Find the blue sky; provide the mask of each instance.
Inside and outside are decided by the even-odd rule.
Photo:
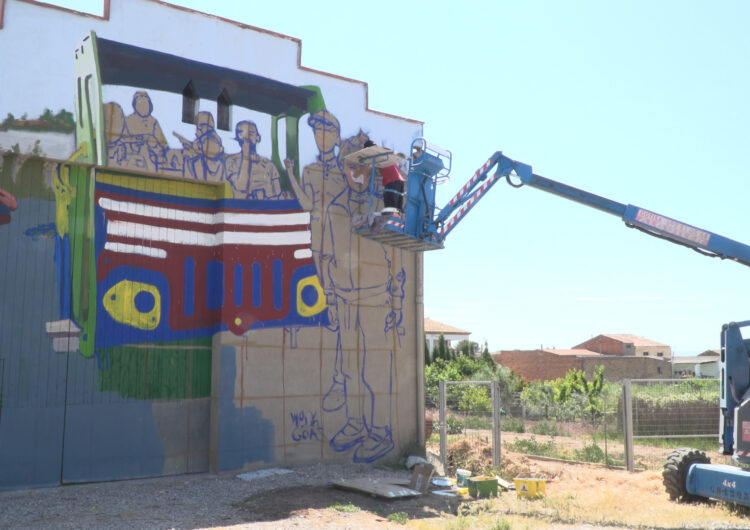
[[[172,2],[302,39],[302,62],[305,66],[368,82],[370,108],[423,121],[426,139],[453,152],[452,180],[439,190],[439,203],[444,203],[495,150],[533,166],[534,172],[624,203],[631,203],[713,232],[750,244],[750,160],[747,156],[749,122],[750,3],[745,1],[536,1],[392,2],[243,2],[231,0],[181,1]],[[750,319],[750,268],[707,257],[627,228],[619,219],[531,188],[514,189],[500,182],[447,238],[446,249],[425,254],[425,316],[471,331],[473,341],[489,343],[490,350],[548,347],[569,348],[599,333],[630,333],[668,344],[680,356],[718,347],[722,323]],[[54,2],[87,11],[98,11],[99,1]]]

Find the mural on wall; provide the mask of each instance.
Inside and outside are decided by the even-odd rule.
[[[0,160],[0,236],[12,251],[1,257],[12,293],[2,308],[4,332],[0,334],[5,374],[3,424],[0,433],[0,486],[85,481],[208,470],[211,446],[221,470],[238,469],[251,463],[318,458],[372,462],[395,452],[411,431],[397,421],[412,412],[413,399],[399,411],[397,366],[413,369],[413,360],[403,354],[405,289],[415,261],[395,248],[358,236],[354,231],[368,211],[371,168],[348,164],[346,156],[363,148],[369,134],[350,126],[343,129],[316,86],[300,86],[103,39],[90,32],[75,53],[75,148],[66,145],[64,158],[77,149],[67,162],[5,152]],[[242,116],[232,121],[218,104],[215,112],[185,108],[185,86],[204,105],[218,94]],[[361,91],[349,82],[326,78],[324,84],[345,108],[361,101]],[[54,456],[35,479],[26,479],[26,461]],[[299,126],[309,127],[313,140],[300,148]],[[383,188],[376,181],[374,201],[380,206]],[[29,444],[31,432],[48,445]],[[319,77],[292,73],[290,79]],[[404,125],[394,137],[412,132]],[[175,112],[182,97],[183,113]]]
[[[72,319],[84,330],[81,353],[91,356],[95,349],[145,341],[170,341],[209,336],[224,328],[238,335],[261,327],[315,325],[326,323],[325,298],[312,260],[310,214],[280,189],[278,172],[270,160],[257,156],[255,147],[260,140],[256,125],[246,120],[237,124],[236,133],[243,151],[234,155],[225,155],[210,112],[199,112],[196,117],[196,139],[190,143],[182,137],[183,150],[169,149],[147,92],[138,90],[133,97],[133,113],[122,120],[116,103],[105,103],[105,129],[108,133],[107,158],[113,167],[158,172],[169,158],[171,168],[182,166],[187,179],[181,182],[155,177],[150,178],[97,170],[94,184],[93,233],[83,237],[94,242],[94,257],[71,258],[68,231],[70,209],[79,191],[89,187],[88,176],[79,174],[72,185],[69,166],[60,166],[55,183],[59,244],[58,257],[60,300],[71,302],[61,307],[61,319]],[[97,285],[72,289],[76,277],[83,277],[90,258],[94,260]],[[97,293],[96,301],[85,295],[77,305],[75,293],[87,288]],[[73,310],[93,301],[97,311],[87,312]],[[76,204],[76,211],[86,210],[85,205]]]
[[[181,168],[185,183],[99,174],[96,185],[97,280],[100,296],[96,333],[98,347],[116,346],[126,341],[171,340],[210,335],[224,328],[238,335],[259,327],[282,326],[292,330],[301,325],[322,325],[336,335],[336,351],[329,388],[322,399],[321,411],[344,415],[344,425],[326,440],[334,452],[351,452],[354,462],[372,462],[393,450],[392,413],[394,334],[397,341],[405,332],[401,324],[406,273],[382,244],[367,241],[370,264],[363,273],[358,258],[360,240],[353,230],[369,204],[370,168],[344,163],[344,156],[363,148],[368,136],[363,132],[342,140],[338,119],[326,109],[317,111],[308,117],[318,151],[316,162],[305,166],[298,185],[294,176],[294,161],[284,160],[292,191],[283,191],[275,164],[256,153],[261,137],[256,124],[246,119],[235,124],[235,138],[240,145],[240,153],[226,154],[211,113],[202,110],[196,116],[195,141],[175,133],[182,144],[181,151],[168,147],[147,92],[138,90],[133,97],[134,114],[112,127],[112,111],[105,114],[106,131],[119,130],[115,140],[108,139],[108,161],[115,167],[156,170]],[[292,416],[294,437],[312,441],[323,434],[315,413],[310,411]],[[188,181],[224,183],[223,187],[201,188],[202,199],[190,194]],[[206,200],[208,190],[222,190],[224,197]],[[230,245],[218,244],[219,228],[222,242],[234,242]],[[376,201],[383,197],[377,184]],[[218,203],[232,210],[221,212]],[[264,230],[257,232],[262,217]]]
[[[133,97],[133,113],[125,117],[121,106],[115,102],[106,103],[104,115],[107,145],[107,166],[183,177],[205,182],[227,182],[231,185],[234,197],[240,199],[294,199],[294,194],[282,189],[280,174],[275,164],[269,159],[258,154],[257,147],[262,138],[255,123],[249,120],[238,121],[235,127],[235,140],[239,144],[240,152],[226,154],[221,138],[216,130],[213,114],[207,111],[198,111],[195,120],[195,140],[190,140],[176,132],[172,132],[182,145],[182,149],[174,149],[169,146],[158,121],[153,115],[153,105],[147,91],[137,91]]]
[[[351,452],[354,462],[372,462],[388,454],[394,447],[392,427],[393,365],[394,351],[393,336],[399,337],[406,332],[401,325],[406,271],[392,260],[387,249],[379,243],[362,241],[355,233],[355,222],[368,208],[370,168],[343,162],[345,156],[364,147],[367,135],[361,132],[354,137],[342,141],[338,119],[324,109],[311,115],[307,122],[312,127],[319,152],[317,161],[303,170],[299,193],[303,195],[301,202],[311,205],[313,213],[313,251],[329,308],[329,330],[336,334],[336,350],[330,385],[322,400],[321,409],[328,413],[341,413],[344,417],[344,425],[329,437],[328,445],[336,452]],[[369,245],[367,264],[359,259],[359,244]],[[292,161],[286,160],[287,168],[291,171]]]

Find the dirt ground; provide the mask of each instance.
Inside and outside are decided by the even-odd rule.
[[[553,529],[586,528],[607,529],[750,528],[750,513],[723,503],[710,502],[692,505],[672,503],[666,496],[658,470],[635,473],[591,465],[537,459],[505,451],[501,474],[542,478],[546,479],[546,496],[537,500],[520,499],[514,491],[507,491],[492,499],[448,498],[431,493],[410,499],[387,500],[326,485],[337,478],[375,477],[385,480],[402,480],[410,476],[405,470],[344,466],[322,466],[292,469],[290,473],[256,483],[244,481],[233,475],[213,475],[205,474],[0,492],[0,528],[348,528]]]
[[[324,487],[291,489],[263,494],[243,501],[241,508],[254,523],[269,527],[374,528],[432,528],[555,529],[586,528],[609,529],[620,528],[659,529],[750,528],[750,512],[724,503],[710,502],[695,504],[682,504],[670,502],[664,490],[660,471],[647,471],[635,473],[598,466],[536,459],[517,454],[505,453],[504,471],[522,476],[546,479],[546,496],[537,500],[522,499],[513,491],[502,492],[497,498],[476,500],[469,497],[445,498],[431,493],[412,499],[388,501],[353,492]]]
[[[440,528],[545,529],[598,528],[676,529],[689,528],[750,528],[750,510],[715,501],[683,505],[668,500],[659,470],[630,473],[626,470],[529,456],[504,450],[499,476],[512,484],[514,476],[545,479],[546,491],[542,499],[523,499],[509,489],[490,499],[473,499],[467,495],[448,497],[433,493],[446,486],[434,486],[424,495],[402,499],[387,499],[331,485],[344,479],[373,479],[382,483],[407,484],[411,473],[402,466],[391,467],[335,464],[298,467],[257,476],[203,474],[0,492],[0,528],[128,528]],[[462,436],[448,446],[449,478],[456,466],[469,468],[477,475],[491,469],[492,449],[480,436]]]

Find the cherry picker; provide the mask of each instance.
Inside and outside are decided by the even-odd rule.
[[[442,209],[436,206],[436,188],[439,182],[449,176],[453,154],[420,138],[411,143],[403,218],[387,218],[385,222],[366,224],[358,229],[359,235],[394,246],[415,251],[442,249],[448,235],[488,191],[499,181],[504,179],[513,187],[529,186],[620,217],[628,227],[635,228],[645,233],[692,249],[704,255],[734,261],[750,267],[750,246],[631,204],[625,204],[534,174],[530,165],[513,160],[499,151],[492,155]],[[704,452],[687,448],[677,449],[668,456],[663,471],[663,480],[668,494],[673,500],[686,501],[702,498],[714,498],[750,506],[750,471],[742,468],[750,465],[750,339],[743,338],[743,331],[750,327],[749,320],[724,324],[721,331],[720,378],[720,436],[723,454],[730,455],[739,466],[712,464]],[[388,158],[389,152],[362,152],[361,164],[372,164],[370,184],[372,206],[376,166],[380,159]]]

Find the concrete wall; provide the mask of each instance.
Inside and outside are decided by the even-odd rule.
[[[421,256],[354,235],[353,218],[366,212],[369,171],[347,165],[343,156],[362,147],[365,138],[406,153],[412,139],[421,135],[422,123],[368,110],[366,84],[300,67],[300,41],[151,0],[112,0],[102,19],[20,0],[0,0],[0,48],[30,52],[0,54],[0,71],[13,77],[0,94],[0,115],[37,117],[47,109],[77,111],[73,54],[82,38],[94,31],[99,37],[245,72],[294,87],[314,86],[321,92],[325,107],[303,116],[295,139],[300,149],[290,174],[272,161],[271,116],[233,106],[230,131],[218,129],[215,99],[201,99],[202,124],[183,123],[181,96],[137,86],[108,85],[101,87],[102,121],[92,121],[101,142],[87,141],[78,116],[78,137],[69,143],[39,132],[40,143],[29,144],[29,131],[4,130],[3,147],[34,145],[39,158],[6,151],[0,158],[0,293],[0,489],[50,484],[326,461],[371,462],[396,458],[417,442],[422,358]],[[64,153],[66,144],[76,147],[88,142],[87,153]],[[297,192],[287,179],[300,179]],[[73,163],[56,161],[72,155]]]
[[[621,357],[613,358],[609,357],[591,358],[581,358],[581,369],[588,374],[592,374],[597,367],[603,365],[605,368],[604,375],[606,380],[613,381],[619,381],[625,378],[634,379],[658,379],[671,377],[669,361],[658,358],[633,356],[635,357]]]

